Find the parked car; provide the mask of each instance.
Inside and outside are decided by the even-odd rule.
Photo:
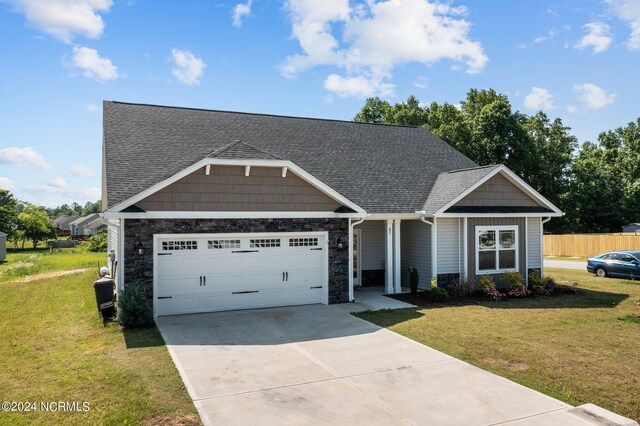
[[[587,268],[588,272],[593,273],[602,278],[607,277],[640,278],[640,251],[615,251],[588,258],[587,261]]]

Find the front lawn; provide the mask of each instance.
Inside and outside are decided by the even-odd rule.
[[[600,279],[580,270],[546,269],[547,274],[559,280],[578,282],[582,292],[578,295],[543,298],[521,299],[495,302],[485,301],[467,305],[430,307],[358,313],[360,317],[463,360],[574,405],[590,402],[636,420],[640,419],[640,323],[623,319],[640,313],[634,302],[640,299],[640,282],[614,279]]]
[[[107,254],[103,252],[89,252],[82,246],[74,248],[54,249],[51,253],[47,248],[25,249],[9,249],[6,260],[0,263],[0,282],[4,282],[27,276],[50,272],[86,268],[94,268],[97,273],[99,262],[101,266],[105,266],[107,259]]]
[[[97,314],[92,283],[97,273],[93,269],[83,273],[23,283],[11,282],[0,283],[0,392],[0,401],[43,402],[57,401],[89,403],[89,412],[59,412],[0,413],[0,424],[182,424],[187,425],[200,423],[197,413],[159,333],[156,328],[123,332],[115,323],[104,328]],[[98,257],[104,259],[104,253],[97,254],[74,254],[77,259],[53,258],[49,264],[89,265]]]

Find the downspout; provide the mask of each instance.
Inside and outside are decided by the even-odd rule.
[[[426,219],[425,216],[421,215],[420,218],[421,221],[431,226],[432,233],[431,238],[431,274],[432,276],[430,282],[435,276],[437,281],[437,270],[435,250],[435,246],[434,223]],[[431,281],[428,286],[431,287]]]
[[[546,219],[541,219],[540,232],[540,248],[541,253],[540,254],[541,265],[540,276],[544,278],[544,232],[543,228],[545,223],[551,220],[551,217],[547,217]]]
[[[358,225],[364,222],[364,218],[352,223],[350,217],[349,222],[349,272],[348,270],[349,278],[349,301],[352,302],[354,301],[354,295],[353,272],[353,228]],[[362,277],[359,278],[362,279]]]

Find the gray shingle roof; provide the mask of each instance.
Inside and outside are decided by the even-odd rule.
[[[440,209],[450,202],[459,195],[471,187],[476,183],[499,167],[499,165],[489,165],[491,166],[476,167],[445,172],[440,173],[423,207],[416,210],[423,210],[428,213],[432,214]]]
[[[440,173],[450,170],[477,167],[475,163],[424,128],[367,124],[354,122],[145,105],[105,101],[104,106],[104,138],[106,161],[106,194],[109,207],[127,199],[210,155],[233,155],[238,158],[243,155],[255,155],[259,158],[277,158],[291,161],[371,213],[412,213],[423,208],[426,199]]]
[[[211,153],[208,157],[215,158],[251,159],[277,159],[281,160],[282,158],[264,151],[256,148],[248,144],[238,141],[236,141],[226,146]]]
[[[99,213],[91,213],[91,214],[84,216],[78,218],[71,222],[69,222],[69,225],[76,225],[78,226],[86,224],[93,220],[94,220],[99,217]]]

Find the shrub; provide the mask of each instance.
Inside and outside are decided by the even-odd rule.
[[[137,283],[133,282],[125,285],[124,291],[118,300],[118,314],[120,323],[126,328],[139,328],[153,325],[153,309],[147,300],[144,289]]]
[[[449,297],[448,291],[443,288],[437,287],[431,289],[430,294],[430,299],[435,302],[445,302]]]
[[[88,239],[88,245],[89,251],[96,252],[102,252],[102,251],[106,252],[107,248],[107,229],[101,229],[97,235],[93,236]]]
[[[409,270],[409,274],[410,288],[412,294],[416,294],[418,290],[419,278],[419,274],[417,268],[413,267],[409,267],[408,270]]]
[[[537,296],[548,296],[552,295],[552,291],[546,287],[541,285],[531,285],[530,287],[532,294],[536,295]]]
[[[495,289],[495,283],[492,277],[488,275],[482,275],[479,281],[479,286],[482,291],[483,291],[488,288],[493,289]]]
[[[490,300],[495,300],[493,301],[501,300],[505,295],[498,290],[494,287],[484,287],[482,290],[485,296]]]
[[[462,281],[458,280],[454,280],[449,287],[448,290],[449,295],[454,298],[466,297],[471,295],[473,291],[472,284],[467,280]]]
[[[511,288],[506,294],[510,297],[519,298],[526,297],[530,296],[533,293],[523,285],[522,285]]]
[[[507,272],[502,274],[500,278],[500,282],[501,286],[506,288],[510,290],[513,290],[524,286],[525,283],[524,278],[522,275],[516,272]]]

